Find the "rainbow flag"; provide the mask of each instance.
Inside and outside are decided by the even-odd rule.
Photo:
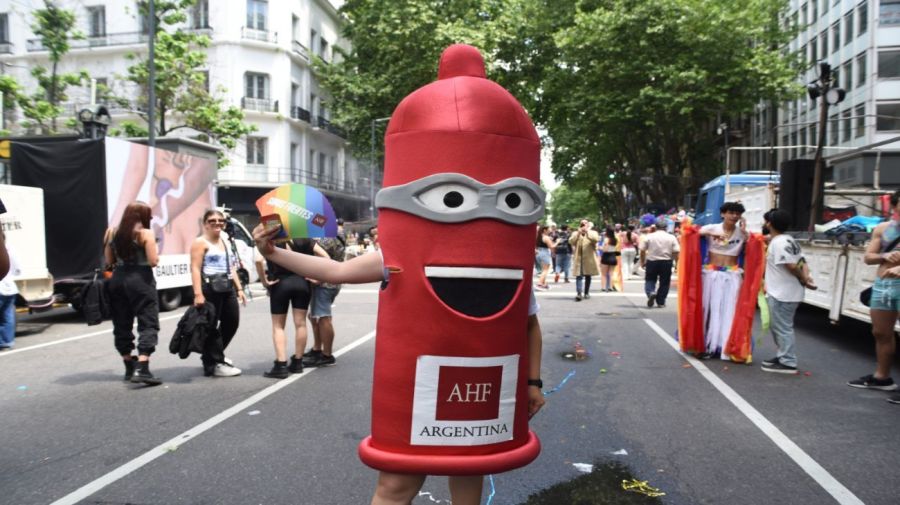
[[[273,214],[279,215],[289,238],[312,238],[333,237],[337,235],[337,223],[334,211],[329,201],[315,188],[301,184],[286,184],[267,193],[257,200],[256,204],[261,216]]]

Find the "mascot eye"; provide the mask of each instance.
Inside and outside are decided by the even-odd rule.
[[[505,212],[516,215],[527,215],[532,212],[537,204],[536,199],[529,191],[521,188],[511,188],[501,191],[498,195],[498,208]]]
[[[417,195],[418,200],[425,206],[434,211],[448,213],[454,213],[463,212],[477,208],[478,204],[478,192],[474,189],[464,185],[451,183],[435,186]]]

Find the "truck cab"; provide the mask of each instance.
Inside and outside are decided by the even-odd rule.
[[[695,215],[694,223],[700,225],[713,224],[721,222],[720,207],[727,201],[742,201],[748,210],[755,209],[765,212],[771,208],[770,202],[749,205],[743,200],[757,197],[758,192],[761,196],[764,191],[751,191],[760,188],[766,188],[779,185],[779,176],[777,172],[763,171],[749,171],[741,173],[717,177],[704,185],[699,192]],[[749,227],[755,232],[757,222],[761,227],[761,213],[759,217],[746,215]]]

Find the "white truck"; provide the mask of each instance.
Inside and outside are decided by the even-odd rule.
[[[8,212],[0,216],[0,223],[6,235],[6,244],[15,258],[20,270],[19,274],[12,276],[20,292],[16,303],[17,307],[27,307],[31,311],[45,310],[53,307],[53,278],[47,269],[46,258],[44,224],[44,206],[43,191],[39,188],[5,185],[0,185],[0,196]]]
[[[161,310],[172,310],[192,296],[189,251],[192,243],[202,230],[202,217],[205,211],[216,206],[216,148],[190,140],[178,139],[172,149],[151,148],[140,143],[111,138],[89,140],[52,138],[38,142],[12,139],[11,170],[13,184],[43,195],[43,202],[33,215],[43,220],[40,230],[36,227],[29,231],[25,242],[34,241],[30,247],[40,250],[45,262],[43,269],[53,275],[53,302],[69,303],[78,310],[81,302],[80,290],[103,265],[103,235],[106,229],[117,225],[127,205],[136,201],[146,202],[151,208],[152,216],[151,224],[160,248],[160,262],[154,269]],[[230,245],[245,268],[249,282],[255,277],[253,240],[244,226],[235,219],[229,219],[226,228],[235,240]],[[11,214],[16,206],[6,203]],[[27,208],[35,209],[32,202]]]
[[[831,322],[837,322],[843,316],[871,323],[869,309],[860,302],[859,293],[873,284],[877,270],[876,266],[863,264],[863,256],[871,234],[860,232],[837,237],[830,237],[825,234],[792,233],[800,244],[814,280],[818,286],[818,290],[806,290],[804,303],[827,310]],[[743,185],[740,178],[732,178],[728,192],[724,193],[724,201],[740,201],[746,209],[745,216],[749,231],[761,232],[764,213],[775,206],[778,184],[776,175],[773,183],[762,185]],[[825,206],[838,208],[853,205],[864,210],[880,209],[879,197],[891,191],[868,189],[847,189],[825,188]]]

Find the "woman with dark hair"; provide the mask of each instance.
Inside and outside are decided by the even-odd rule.
[[[614,229],[608,226],[605,231],[605,239],[602,246],[602,252],[600,260],[601,286],[601,291],[608,292],[615,291],[612,285],[612,281],[611,276],[618,263],[618,255],[620,254],[617,250],[618,240]]]
[[[549,226],[545,225],[539,225],[536,240],[536,262],[540,268],[540,273],[536,289],[549,290],[549,286],[546,281],[552,262],[551,255],[551,249],[556,247],[557,242],[552,239],[549,234]]]
[[[108,284],[115,347],[124,360],[125,372],[124,380],[156,386],[162,382],[149,371],[149,357],[155,350],[159,333],[158,297],[152,268],[157,265],[159,258],[155,236],[150,228],[151,210],[147,204],[140,202],[128,204],[117,227],[108,229],[104,238],[104,256],[107,265],[114,266],[112,276]],[[138,338],[137,357],[131,353],[135,348],[132,327],[137,317]]]
[[[207,338],[202,356],[204,376],[229,377],[241,375],[241,370],[235,367],[224,355],[224,351],[236,333],[239,323],[239,302],[246,302],[236,269],[237,259],[230,253],[222,235],[225,222],[225,214],[212,208],[204,213],[203,220],[204,231],[192,244],[190,255],[191,259],[191,274],[195,306],[203,306],[207,301],[214,306],[216,321],[218,328],[214,338]]]

